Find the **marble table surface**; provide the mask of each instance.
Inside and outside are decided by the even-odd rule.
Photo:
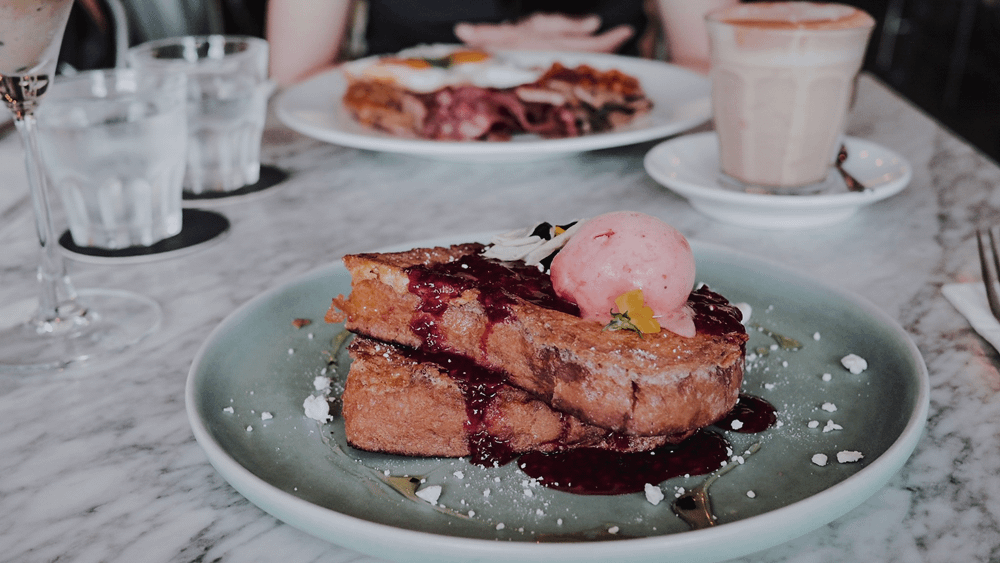
[[[214,471],[189,429],[184,402],[185,379],[197,349],[215,326],[245,301],[347,253],[429,237],[515,228],[540,220],[585,217],[617,209],[638,209],[665,219],[689,237],[771,260],[862,295],[904,326],[926,359],[931,382],[930,413],[925,432],[909,462],[879,492],[851,512],[802,537],[738,560],[747,562],[1000,561],[1000,357],[941,296],[942,283],[979,280],[974,229],[1000,223],[1000,167],[870,77],[862,77],[848,132],[891,148],[908,158],[914,170],[911,186],[899,195],[866,208],[847,221],[831,227],[794,231],[762,231],[726,225],[701,216],[679,197],[661,188],[643,170],[642,159],[652,143],[527,164],[448,163],[344,148],[307,139],[271,120],[265,135],[264,161],[291,172],[288,181],[252,197],[197,205],[224,213],[233,224],[225,239],[189,254],[141,264],[68,263],[77,287],[125,288],[154,297],[166,313],[161,330],[123,354],[57,372],[0,378],[0,560],[26,562],[372,562],[377,561],[313,537],[273,518],[242,497]],[[0,143],[0,165],[5,181],[0,198],[0,305],[32,296],[36,247],[19,142],[10,136]]]

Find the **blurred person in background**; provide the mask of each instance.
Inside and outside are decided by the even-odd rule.
[[[271,47],[271,76],[281,85],[294,83],[355,56],[391,53],[420,44],[461,43],[477,48],[579,51],[658,57],[657,36],[666,36],[666,49],[672,62],[703,72],[708,69],[708,49],[703,17],[709,10],[735,3],[739,0],[540,0],[533,2],[518,0],[491,0],[478,2],[465,0],[369,0],[362,4],[348,0],[269,0],[267,8],[266,35]]]

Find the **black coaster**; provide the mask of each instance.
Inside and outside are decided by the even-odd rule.
[[[289,177],[289,173],[279,168],[269,165],[261,165],[259,181],[254,184],[243,187],[237,190],[227,192],[217,191],[208,191],[198,194],[184,191],[182,196],[184,201],[198,201],[223,199],[243,196],[259,192],[270,188],[284,181]]]
[[[223,215],[214,211],[186,208],[182,210],[182,231],[176,235],[158,242],[151,246],[135,246],[122,249],[108,249],[92,247],[80,247],[75,244],[69,231],[64,232],[58,242],[71,257],[86,261],[112,261],[116,262],[127,261],[135,262],[150,261],[171,256],[204,244],[227,232],[230,226],[229,220]]]

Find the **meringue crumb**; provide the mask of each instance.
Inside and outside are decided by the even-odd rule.
[[[324,423],[329,421],[333,418],[329,413],[329,404],[326,398],[322,396],[313,396],[311,395],[306,397],[303,403],[304,410],[307,417]]]
[[[808,427],[811,428],[817,428],[819,425],[819,421],[815,420],[810,420],[808,423]]]
[[[752,490],[748,490],[746,493],[746,495],[747,497],[752,499],[756,497],[756,493]]]
[[[439,485],[431,485],[420,489],[415,492],[415,495],[431,504],[436,504],[442,492],[442,487]]]
[[[867,361],[863,358],[854,354],[848,354],[841,359],[841,364],[849,371],[853,374],[859,374],[866,370],[868,366]]]
[[[617,534],[619,531],[620,530],[618,526],[611,526],[608,530],[609,533],[613,534]]]
[[[822,374],[821,378],[824,382],[828,382],[832,380],[832,374],[828,373],[823,373],[825,374]]]
[[[826,465],[828,461],[828,456],[821,453],[817,453],[812,456],[811,461],[816,465],[821,467]]]
[[[837,408],[835,404],[828,402],[822,404],[821,409],[828,412],[833,412],[837,411]]]
[[[826,424],[823,429],[823,432],[827,432],[837,430],[841,430],[844,428],[840,425],[835,423],[831,420],[828,420]]]
[[[232,406],[228,406],[224,408],[223,407],[222,411],[229,414],[233,414],[234,413],[234,409]]]
[[[269,420],[273,418],[273,415],[269,412],[262,412],[261,415],[261,420]]]
[[[644,484],[644,490],[646,499],[649,503],[655,506],[664,499],[664,493],[658,486],[648,483]]]
[[[837,453],[837,459],[839,463],[849,463],[856,462],[860,460],[864,457],[859,451],[849,451],[845,450]]]
[[[741,312],[742,322],[745,326],[750,319],[752,315],[752,306],[748,303],[744,302],[740,302],[733,305]]]

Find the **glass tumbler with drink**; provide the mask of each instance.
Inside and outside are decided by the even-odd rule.
[[[0,371],[19,371],[61,368],[72,362],[120,350],[137,342],[158,328],[162,315],[159,306],[154,300],[125,291],[95,290],[75,291],[55,243],[56,237],[51,215],[47,182],[41,164],[35,112],[53,80],[59,47],[73,0],[0,0],[0,93],[11,112],[24,146],[29,191],[33,207],[40,253],[37,275],[39,293],[36,312],[23,322],[0,329]],[[3,321],[10,321],[8,313],[0,312]]]
[[[252,37],[212,35],[170,38],[148,42],[129,49],[129,62],[136,69],[176,68],[188,76],[188,122],[189,134],[187,168],[184,183],[184,190],[196,195],[206,192],[232,192],[257,182],[260,176],[260,151],[268,98],[272,89],[267,70],[268,45],[265,40]]]
[[[136,246],[150,246],[182,231],[182,181],[184,173],[187,136],[185,105],[185,76],[177,72],[136,71],[128,69],[91,71],[60,79],[38,114],[40,146],[47,176],[62,199],[73,241],[77,246],[120,249]]]
[[[787,195],[813,193],[823,190],[836,159],[854,89],[855,78],[861,66],[868,40],[875,22],[867,13],[851,6],[808,2],[765,2],[738,5],[709,13],[706,18],[710,41],[713,117],[719,140],[721,172],[728,183],[750,191]]]

